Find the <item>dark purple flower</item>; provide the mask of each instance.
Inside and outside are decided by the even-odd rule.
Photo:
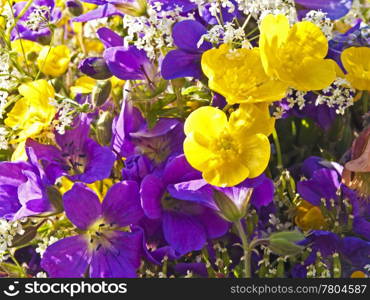
[[[26,148],[26,152],[28,157],[28,162],[0,162],[0,216],[10,220],[16,220],[24,217],[36,215],[54,210],[49,199],[48,190],[55,182],[47,176],[38,161],[32,148]]]
[[[110,29],[106,27],[102,27],[97,30],[97,34],[101,42],[104,44],[105,48],[115,47],[124,46],[124,41],[122,37],[121,36]]]
[[[164,79],[172,79],[184,77],[188,77],[201,78],[202,74],[201,65],[200,65],[202,53],[212,48],[212,44],[208,42],[203,42],[198,48],[198,43],[202,36],[207,33],[207,29],[203,25],[196,21],[192,20],[187,20],[176,23],[174,26],[172,34],[174,42],[178,49],[170,51],[163,60],[161,68],[161,73]]]
[[[94,192],[81,183],[76,183],[71,190],[64,194],[63,199],[66,215],[75,226],[84,233],[62,239],[48,247],[42,259],[41,266],[52,277],[82,277],[88,272],[91,278],[105,278],[136,277],[136,271],[140,264],[143,241],[143,234],[139,228],[129,231],[122,229],[128,226],[137,223],[143,215],[140,205],[138,187],[135,181],[123,181],[112,186],[107,193],[102,203]]]
[[[340,247],[340,252],[346,261],[354,267],[362,268],[370,262],[370,242],[354,237],[345,237],[341,240]]]
[[[327,13],[328,18],[335,20],[340,18],[344,16],[348,13],[352,6],[352,0],[295,0],[295,3],[299,5],[298,10],[298,15],[300,20],[311,10],[320,10]]]
[[[152,172],[154,168],[153,164],[149,158],[144,155],[133,155],[124,160],[125,167],[122,170],[122,176],[123,180],[133,180],[139,183],[140,183],[143,178],[147,175]]]
[[[148,58],[144,50],[140,50],[133,46],[117,46],[111,47],[105,49],[103,56],[110,71],[113,75],[121,79],[126,80],[148,80],[150,83],[156,75],[156,70],[153,65]]]
[[[100,57],[90,57],[81,61],[78,67],[79,70],[86,75],[95,79],[102,80],[109,79],[112,75],[112,74],[109,70],[107,65],[104,59]]]
[[[169,156],[183,152],[182,151],[182,144],[184,139],[183,124],[176,119],[164,118],[160,119],[153,128],[149,128],[148,125],[138,109],[131,104],[127,99],[123,99],[120,115],[115,120],[113,124],[113,132],[112,149],[118,154],[124,157],[128,157],[135,154],[144,154],[153,161],[158,164],[166,160]]]
[[[102,146],[89,137],[90,123],[88,116],[84,115],[75,120],[73,129],[69,130],[63,135],[56,133],[56,140],[58,147],[49,145],[44,145],[30,139],[28,139],[26,144],[34,150],[37,157],[42,162],[45,167],[45,172],[54,180],[61,176],[68,175],[71,180],[76,181],[81,181],[86,183],[90,183],[107,178],[110,174],[116,157],[114,153],[107,147]]]
[[[179,254],[184,254],[194,250],[200,250],[205,244],[208,239],[216,238],[225,234],[229,227],[228,223],[219,217],[214,209],[215,205],[211,203],[206,203],[207,199],[201,201],[196,201],[190,197],[187,199],[180,199],[173,197],[171,187],[178,183],[201,178],[200,173],[192,168],[186,161],[185,156],[181,155],[169,161],[163,171],[147,175],[142,181],[140,190],[142,207],[146,216],[151,219],[162,219],[162,226],[164,237],[168,244]]]
[[[25,39],[42,43],[43,44],[49,44],[51,37],[51,31],[49,27],[49,23],[54,23],[58,21],[61,17],[61,12],[59,9],[55,9],[55,4],[54,0],[35,0],[30,6],[24,14],[18,21],[15,27],[11,33],[11,40],[20,39]],[[13,8],[15,17],[17,17],[26,5],[27,1],[22,1],[14,4]]]

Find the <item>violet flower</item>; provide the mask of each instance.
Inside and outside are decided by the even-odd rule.
[[[56,133],[56,141],[58,146],[46,145],[41,144],[31,139],[27,140],[26,145],[34,150],[37,159],[41,160],[45,167],[45,171],[49,176],[55,180],[60,177],[66,175],[73,181],[81,181],[87,183],[92,183],[98,180],[102,180],[109,177],[112,168],[116,158],[115,154],[107,147],[103,147],[89,137],[90,123],[87,116],[83,115],[80,119],[75,119],[74,128],[68,131],[63,135]]]
[[[137,223],[143,215],[140,205],[138,186],[134,181],[125,181],[113,185],[107,193],[102,203],[94,192],[81,183],[76,183],[71,190],[65,193],[63,198],[66,214],[70,221],[83,233],[62,239],[48,247],[42,259],[41,266],[51,277],[82,277],[87,273],[93,278],[109,278],[136,277],[136,271],[140,264],[143,242],[142,232],[139,228],[128,231],[127,226]]]
[[[186,20],[177,23],[174,25],[172,34],[174,42],[178,49],[170,51],[163,60],[161,68],[161,72],[164,79],[172,79],[184,77],[193,77],[198,79],[202,77],[201,62],[201,57],[204,52],[212,48],[212,44],[209,42],[203,42],[198,47],[198,43],[202,36],[207,33],[207,29],[199,22],[192,20]]]
[[[38,215],[42,213],[54,211],[54,209],[49,199],[48,190],[54,184],[54,180],[47,176],[44,170],[39,163],[32,148],[26,148],[26,152],[28,157],[28,162],[0,162],[0,217],[3,217],[9,220],[15,220],[30,216]]]
[[[30,6],[24,14],[18,21],[15,27],[11,33],[11,40],[20,39],[25,39],[38,42],[42,44],[49,44],[51,37],[51,31],[49,27],[49,23],[56,23],[61,17],[61,11],[55,8],[55,4],[54,0],[35,0]],[[17,17],[26,5],[27,1],[24,1],[13,4],[13,8],[15,17]]]

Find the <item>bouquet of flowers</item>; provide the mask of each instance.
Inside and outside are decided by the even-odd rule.
[[[370,3],[366,0],[0,0],[0,277],[143,277],[177,278],[184,277],[232,278],[329,278],[370,276],[370,46]]]

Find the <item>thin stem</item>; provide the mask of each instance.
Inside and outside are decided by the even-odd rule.
[[[364,94],[362,98],[363,109],[363,113],[366,114],[368,113],[369,107],[369,92],[365,91],[364,90]]]
[[[244,228],[243,230],[243,226],[241,220],[238,221],[234,223],[237,230],[240,238],[241,238],[242,242],[243,249],[244,253],[244,272],[245,278],[251,278],[251,255],[252,253],[250,248],[248,244],[248,240]]]
[[[273,133],[273,137],[277,154],[277,165],[278,169],[282,169],[283,167],[282,155],[281,148],[278,136],[276,129],[274,129]]]

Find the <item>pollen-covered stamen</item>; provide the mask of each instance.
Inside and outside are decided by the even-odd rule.
[[[34,6],[33,10],[30,14],[25,24],[28,28],[34,31],[38,31],[39,30],[47,27],[49,18],[50,18],[50,8],[47,6]]]

